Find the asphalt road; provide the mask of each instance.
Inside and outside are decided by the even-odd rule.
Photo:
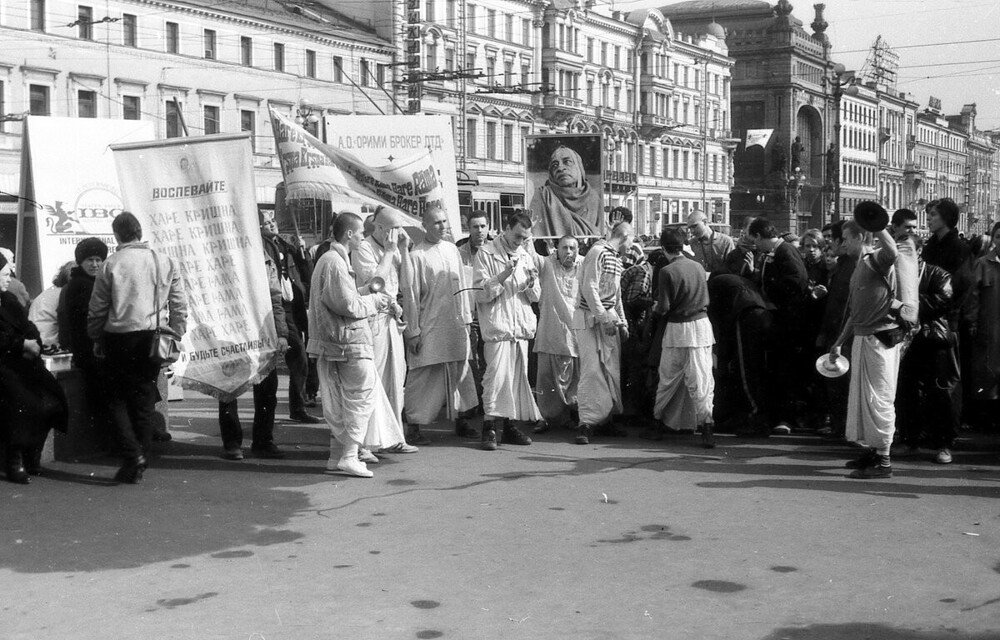
[[[951,466],[895,460],[892,480],[852,481],[842,467],[852,450],[807,434],[753,441],[720,435],[720,447],[707,452],[689,435],[654,444],[640,439],[595,439],[590,446],[573,446],[569,432],[547,433],[529,447],[504,446],[492,454],[450,434],[444,423],[427,431],[436,442],[413,455],[385,456],[370,480],[325,475],[327,429],[280,421],[275,434],[288,459],[222,461],[214,401],[188,392],[188,399],[170,404],[173,442],[161,445],[141,486],[117,486],[110,482],[116,466],[111,458],[56,462],[28,487],[0,482],[0,639],[168,638],[269,640],[282,639],[466,639],[916,640],[1000,638],[1000,463],[997,440],[978,435],[964,442]],[[241,402],[248,437],[252,405],[248,397]]]

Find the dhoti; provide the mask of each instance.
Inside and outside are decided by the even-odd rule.
[[[700,424],[711,423],[714,400],[714,380],[712,370],[712,347],[669,347],[663,346],[658,373],[659,378],[653,415],[671,430],[695,430]]]
[[[895,431],[895,401],[900,358],[901,344],[888,348],[875,336],[856,336],[852,345],[850,382],[845,436],[847,440],[861,443],[874,448],[882,455],[888,455]]]
[[[578,359],[572,356],[543,353],[537,353],[538,363],[536,384],[537,402],[540,413],[546,421],[553,421],[565,417],[568,410],[577,404],[578,383],[580,374]]]
[[[395,319],[387,314],[379,314],[371,320],[371,324],[373,333],[374,361],[376,371],[382,382],[382,386],[395,414],[400,418],[404,403],[404,386],[406,378],[406,367],[405,350],[402,332]]]
[[[591,327],[573,330],[577,339],[580,365],[580,378],[578,386],[578,407],[580,424],[595,426],[603,423],[614,413],[622,413],[622,405],[620,377],[621,343],[617,329],[613,335],[606,335],[599,323]]]
[[[468,411],[478,405],[478,398],[471,366],[468,360],[456,362],[447,362],[411,369],[407,378],[405,390],[405,409],[408,422],[413,425],[425,425],[434,421],[444,405],[448,420],[456,420],[461,412]]]
[[[528,351],[526,339],[517,341],[485,342],[484,350],[487,366],[483,381],[483,405],[486,416],[498,417],[522,421],[535,422],[541,419],[541,415],[536,404],[528,378]]]

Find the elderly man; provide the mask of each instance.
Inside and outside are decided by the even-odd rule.
[[[528,215],[518,212],[508,216],[503,233],[480,249],[474,261],[474,286],[477,290],[477,311],[485,347],[486,370],[483,382],[484,423],[480,446],[489,452],[497,449],[496,428],[502,425],[502,444],[531,445],[531,440],[510,422],[514,420],[535,423],[541,418],[528,377],[528,340],[535,336],[536,320],[531,304],[539,300],[540,290],[534,261],[525,248],[531,237],[532,220]]]
[[[404,435],[401,430],[406,370],[402,324],[402,308],[395,302],[400,291],[401,270],[409,269],[409,238],[403,229],[405,221],[400,214],[380,205],[374,215],[374,229],[350,256],[358,289],[372,289],[379,280],[384,292],[393,300],[393,304],[375,316],[372,325],[375,367],[392,409],[394,420],[378,421],[365,444],[370,448],[382,448],[388,452],[393,452],[388,446],[404,449]],[[429,443],[417,432],[406,439],[411,445]]]
[[[559,239],[555,253],[545,258],[537,258],[541,291],[539,306],[539,318],[534,350],[538,355],[536,387],[538,406],[544,420],[536,426],[535,433],[546,432],[551,425],[567,424],[576,425],[571,415],[576,409],[579,374],[577,342],[571,327],[579,287],[578,276],[583,258],[578,254],[579,246],[575,237],[567,235]]]
[[[331,456],[327,464],[328,471],[352,476],[370,478],[373,474],[359,457],[359,452],[378,404],[388,404],[375,367],[371,319],[386,310],[395,302],[385,293],[370,294],[367,287],[357,288],[349,257],[350,251],[357,251],[364,240],[362,219],[353,213],[341,213],[334,226],[334,242],[317,263],[312,276],[308,353],[317,357],[317,362],[324,417],[331,430]]]
[[[714,446],[713,434],[714,381],[712,369],[712,347],[715,342],[711,323],[707,315],[709,300],[708,289],[703,270],[698,264],[684,255],[682,238],[676,229],[665,229],[661,235],[660,244],[669,261],[661,270],[658,280],[657,298],[653,310],[654,315],[665,317],[666,325],[663,333],[659,377],[654,414],[668,429],[687,432],[701,425],[703,442],[708,447]]]
[[[622,410],[620,363],[622,337],[627,338],[628,334],[621,293],[622,264],[619,255],[629,249],[632,237],[632,225],[621,221],[612,230],[607,239],[598,240],[589,250],[581,268],[580,289],[572,326],[578,343],[581,370],[578,394],[579,425],[576,444],[588,444],[596,429],[603,429],[607,435],[624,436],[624,432],[616,431],[610,422],[612,414],[620,414]]]
[[[485,210],[473,210],[467,220],[469,235],[466,243],[459,246],[459,252],[462,260],[463,270],[469,283],[473,281],[473,261],[475,256],[488,239],[490,231],[490,216]],[[472,323],[470,327],[470,362],[476,384],[477,398],[482,398],[482,381],[485,370],[484,344],[482,338],[476,308],[476,298],[474,291],[470,290],[470,306],[472,314]],[[481,401],[477,401],[477,406]]]
[[[868,234],[853,219],[843,225],[844,252],[859,259],[852,277],[847,322],[830,350],[831,362],[839,358],[841,345],[853,334],[854,339],[851,356],[851,374],[846,425],[846,439],[868,446],[866,452],[856,460],[848,462],[846,466],[853,469],[851,478],[874,479],[891,477],[890,448],[894,437],[896,416],[894,404],[904,331],[900,326],[895,310],[897,306],[895,298],[897,245],[888,228],[876,234],[880,248],[873,250],[867,241]]]
[[[694,260],[701,264],[707,273],[716,273],[724,269],[726,259],[736,246],[732,237],[713,230],[708,224],[705,214],[700,211],[695,211],[688,216],[687,223],[690,239],[690,246],[694,256]]]
[[[420,427],[434,421],[444,405],[449,420],[455,420],[455,431],[458,436],[476,438],[479,434],[460,415],[476,407],[478,400],[469,359],[470,343],[466,338],[472,319],[468,297],[463,292],[469,285],[458,247],[444,239],[448,232],[447,214],[441,207],[427,209],[423,217],[424,239],[408,255],[413,268],[408,287],[403,288],[408,322],[405,332],[410,353],[409,374],[406,380],[405,407],[411,433],[420,436]]]

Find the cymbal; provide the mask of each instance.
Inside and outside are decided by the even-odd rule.
[[[882,206],[875,202],[871,201],[862,201],[856,205],[853,212],[855,221],[865,230],[873,233],[881,231],[889,224],[889,217],[888,213]]]

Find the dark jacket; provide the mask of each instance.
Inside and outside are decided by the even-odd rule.
[[[286,317],[294,321],[300,331],[305,331],[307,324],[307,314],[312,266],[307,255],[301,248],[291,244],[279,235],[274,235],[264,232],[262,236],[264,249],[266,253],[276,267],[279,284],[285,279],[291,282],[293,293],[292,301],[282,300],[286,311]]]
[[[850,282],[858,262],[856,257],[842,255],[837,258],[837,264],[829,274],[828,287],[828,292],[816,344],[825,350],[829,348],[837,338],[843,326],[850,294]]]
[[[24,344],[28,341],[35,341],[41,346],[38,330],[27,318],[27,312],[13,293],[3,291],[0,295],[0,441],[18,447],[33,447],[42,445],[50,428],[65,431],[68,417],[67,401],[59,384],[45,367],[41,358],[26,359],[23,355]]]
[[[958,234],[957,230],[952,229],[942,237],[934,235],[929,238],[922,249],[921,256],[926,264],[940,267],[950,274],[953,291],[953,296],[948,315],[953,327],[957,328],[958,318],[972,284],[973,276],[973,265],[971,259],[971,251],[968,245]]]
[[[57,314],[59,330],[59,344],[73,353],[73,365],[86,369],[97,363],[93,353],[93,342],[87,333],[87,323],[89,303],[95,280],[80,267],[74,267],[70,274],[70,281],[61,291]]]

